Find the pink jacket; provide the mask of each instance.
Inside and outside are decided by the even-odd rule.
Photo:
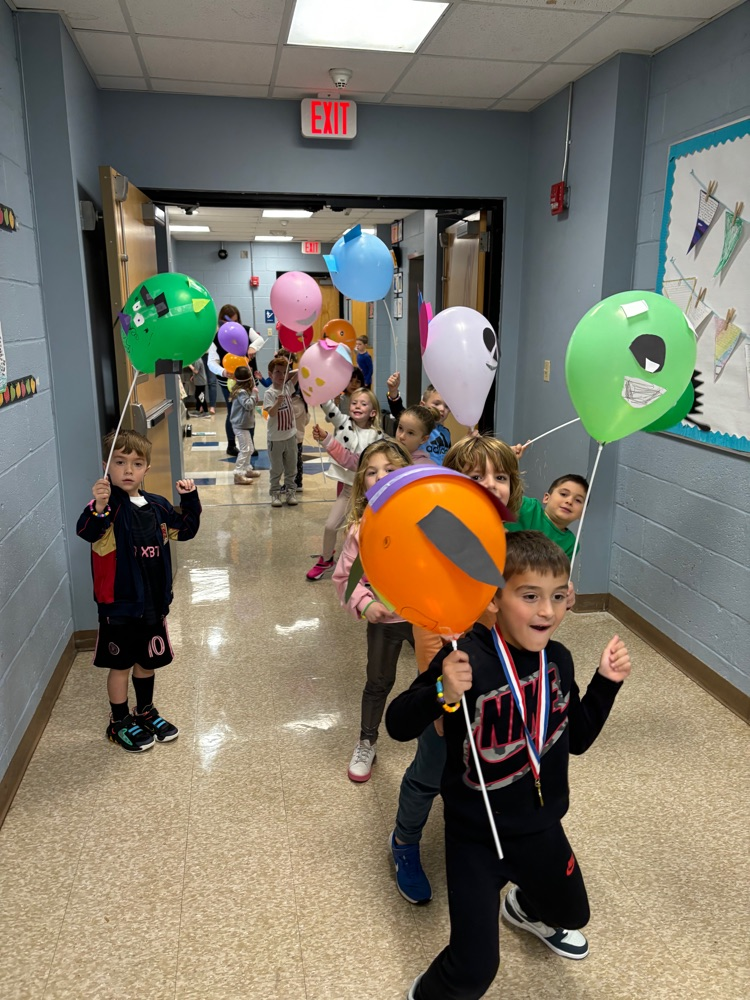
[[[342,443],[338,441],[329,433],[321,444],[335,461],[344,468],[354,471],[358,468],[360,456],[348,450]],[[418,465],[431,465],[435,464],[427,453],[421,450],[418,450],[411,454],[413,464]]]
[[[349,580],[350,570],[359,553],[359,525],[354,525],[348,530],[344,544],[333,574],[333,582],[342,605],[358,620],[363,617],[363,613],[368,604],[377,599],[367,584],[366,578],[362,578],[355,587],[348,602],[344,600]],[[401,617],[391,613],[381,624],[403,621]]]

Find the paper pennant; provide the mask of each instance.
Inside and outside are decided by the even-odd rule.
[[[714,383],[718,380],[742,336],[742,330],[734,323],[726,324],[726,319],[716,316],[715,323],[714,368]]]
[[[705,234],[713,221],[714,217],[719,206],[719,202],[702,190],[700,195],[698,215],[693,236],[689,247],[688,252],[695,247]]]
[[[724,246],[720,260],[714,272],[714,276],[719,275],[729,261],[739,241],[742,232],[743,224],[743,220],[739,215],[733,223],[734,213],[727,210],[725,214],[725,223]]]
[[[703,300],[697,301],[693,298],[686,312],[687,318],[693,326],[696,332],[696,335],[699,339],[701,331],[700,328],[707,318],[712,315],[712,310],[707,306]]]

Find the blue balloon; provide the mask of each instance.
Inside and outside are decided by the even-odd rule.
[[[335,243],[330,254],[324,256],[335,287],[348,298],[357,301],[369,302],[383,299],[391,290],[394,268],[393,259],[390,249],[378,238],[370,234],[363,234],[357,225]]]

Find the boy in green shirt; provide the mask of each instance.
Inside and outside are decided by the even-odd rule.
[[[541,501],[527,496],[522,501],[517,521],[506,525],[507,531],[530,530],[539,530],[559,546],[569,558],[572,558],[576,537],[569,529],[569,525],[579,519],[582,513],[589,485],[584,477],[574,474],[558,477],[551,485]]]

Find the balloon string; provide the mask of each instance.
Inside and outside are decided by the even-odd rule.
[[[526,443],[527,446],[539,440],[556,431],[580,421],[580,416],[567,422],[557,426],[532,439]]]
[[[325,479],[329,478],[324,467],[324,461],[321,442],[317,441],[319,453],[320,465],[324,480]],[[315,425],[317,425],[316,407],[313,405],[313,420]]]
[[[490,804],[471,725],[465,693],[461,699],[462,706],[467,728],[467,733],[474,761],[478,776],[482,794],[499,860],[502,860],[504,856],[501,847],[498,833]],[[455,651],[457,647],[456,640],[452,640],[452,646]]]
[[[395,370],[399,367],[396,335],[392,317],[386,301],[384,298],[382,302],[389,320],[392,336],[394,351],[394,360],[393,369]]]
[[[583,508],[579,527],[574,544],[573,552],[571,557],[570,578],[572,581],[575,560],[579,547],[579,541],[581,537],[585,517],[592,491],[597,469],[604,445],[600,443],[589,482],[589,486]]]
[[[135,387],[137,379],[140,373],[137,369],[133,369],[133,378],[124,404],[122,409],[117,427],[114,436],[104,472],[104,479],[108,474],[111,461],[117,440],[129,402]]]

